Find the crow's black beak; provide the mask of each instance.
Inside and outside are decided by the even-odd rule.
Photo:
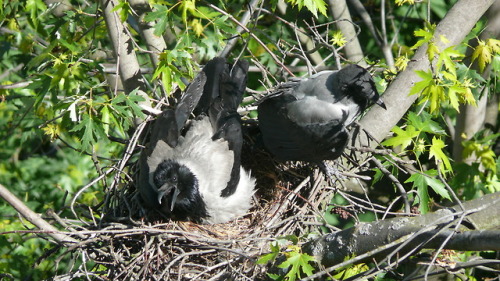
[[[162,200],[164,195],[169,193],[173,189],[177,189],[176,186],[168,183],[163,184],[158,190],[158,195],[157,199],[159,204],[161,204]]]
[[[178,196],[180,192],[176,185],[174,184],[168,183],[166,183],[158,189],[158,195],[157,199],[160,206],[164,195],[168,194],[173,191],[172,199],[170,209],[170,211],[173,211],[174,206],[176,202]]]
[[[171,206],[170,211],[172,212],[178,196],[180,192],[179,189],[180,188],[174,188],[174,192],[172,198]]]
[[[384,109],[387,110],[386,106],[382,99],[379,98],[376,102],[375,100],[375,103]]]

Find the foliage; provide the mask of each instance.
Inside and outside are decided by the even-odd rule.
[[[279,274],[272,273],[268,273],[268,276],[273,280],[286,280],[293,281],[301,278],[302,274],[308,276],[312,275],[314,268],[308,263],[315,261],[314,257],[302,252],[300,245],[298,245],[298,238],[294,236],[290,236],[286,237],[283,237],[276,242],[270,244],[270,248],[271,252],[262,256],[258,259],[257,264],[265,264],[269,262],[276,261],[279,257],[284,257],[284,261],[280,262],[276,267],[285,270],[286,274],[283,276]],[[293,242],[293,244],[288,244],[285,251],[280,251],[279,243]]]
[[[458,173],[454,170],[461,165],[452,162],[447,144],[450,137],[443,128],[445,125],[443,116],[459,114],[460,104],[466,104],[475,105],[480,96],[478,89],[489,86],[484,78],[471,68],[465,65],[465,55],[457,49],[465,49],[454,46],[441,50],[437,41],[447,42],[446,37],[435,38],[434,33],[436,26],[432,24],[426,23],[425,28],[415,31],[415,35],[420,39],[410,48],[415,49],[427,43],[427,49],[426,53],[431,63],[429,71],[415,71],[421,80],[415,83],[410,91],[410,95],[418,94],[421,98],[415,111],[409,111],[404,126],[393,128],[394,136],[384,141],[382,144],[401,149],[401,154],[413,153],[421,171],[412,175],[405,181],[412,184],[417,190],[418,197],[414,203],[418,204],[421,212],[427,212],[431,200],[427,190],[428,186],[442,198],[451,199],[441,180],[437,178],[438,172],[451,177]],[[491,177],[497,178],[496,162],[497,158],[492,149],[493,144],[491,140],[497,139],[498,135],[491,135],[485,139],[464,141],[464,157],[475,155],[483,167],[490,171],[485,178],[481,179],[482,183],[489,182]],[[492,41],[487,44],[479,40],[479,44],[473,52],[472,62],[477,59],[482,73],[486,62],[491,62],[491,55],[498,55],[497,43]],[[434,160],[436,169],[423,169],[421,155],[428,155],[428,159]],[[404,69],[406,63],[400,63],[400,68]],[[492,79],[496,79],[497,74],[493,72]],[[471,191],[464,194],[476,193]],[[451,186],[457,189],[459,186]]]
[[[79,190],[101,174],[103,167],[112,167],[124,156],[125,144],[113,140],[128,140],[137,120],[145,117],[139,104],[145,100],[136,90],[127,92],[111,80],[117,70],[108,68],[117,65],[99,1],[70,1],[74,6],[58,17],[54,13],[55,7],[46,5],[42,0],[0,1],[0,84],[11,86],[0,89],[0,183],[7,187],[29,207],[40,214],[52,209],[62,216],[69,213],[69,201]],[[455,163],[450,155],[453,142],[449,127],[454,124],[464,104],[475,105],[486,87],[499,91],[497,80],[500,70],[500,41],[496,39],[479,40],[470,57],[465,56],[466,44],[443,49],[439,47],[446,37],[435,38],[436,23],[449,9],[451,1],[439,0],[427,1],[395,0],[364,2],[371,14],[383,1],[391,14],[387,19],[374,18],[377,27],[388,19],[387,39],[395,38],[392,52],[396,57],[394,68],[390,68],[373,35],[361,24],[359,34],[367,59],[386,71],[387,79],[406,68],[416,48],[427,45],[427,56],[432,62],[428,70],[416,72],[420,79],[411,90],[411,95],[419,95],[419,101],[393,130],[394,135],[381,144],[397,151],[396,157],[406,157],[416,162],[415,172],[400,180],[409,192],[413,203],[424,213],[429,211],[434,201],[450,200],[447,184],[463,199],[469,199],[500,190],[498,178],[500,162],[493,149],[498,135],[485,130],[463,139],[464,157],[476,157],[472,163]],[[147,70],[141,74],[149,96],[156,102],[168,96],[168,104],[177,89],[183,89],[196,72],[199,63],[213,57],[224,48],[230,38],[238,38],[238,43],[230,56],[246,58],[266,71],[250,74],[248,88],[263,92],[283,80],[281,63],[294,66],[307,55],[297,35],[299,28],[315,39],[315,51],[331,65],[344,55],[343,49],[350,40],[331,21],[325,0],[287,0],[288,12],[280,15],[276,0],[265,2],[247,27],[261,42],[246,32],[240,32],[236,22],[248,8],[246,1],[150,1],[151,9],[139,21],[136,17],[137,11],[129,1],[119,1],[114,9],[134,40],[129,49],[136,51],[138,63]],[[35,259],[51,251],[58,253],[47,241],[27,234],[11,233],[0,238],[0,272],[8,272],[17,279],[31,278],[35,280],[48,278],[70,266],[70,261],[47,258],[40,263]],[[259,258],[259,263],[275,262],[284,274],[270,274],[270,278],[292,280],[312,275],[314,259],[302,252],[296,237],[284,237],[292,245],[271,244],[271,252]],[[154,66],[150,61],[151,52],[136,28],[139,22],[152,24],[155,35],[168,37],[166,49],[156,51],[160,62]],[[95,206],[105,198],[112,175],[89,187],[75,201],[86,206]],[[7,231],[32,228],[19,219],[11,207],[2,201],[0,208],[2,215],[1,228]],[[349,205],[335,197],[324,208],[326,222],[339,227],[338,215],[330,213],[334,207]],[[375,213],[355,210],[344,228],[362,220],[373,220],[377,218]],[[365,270],[367,265],[361,264],[338,271],[337,278],[345,278]],[[382,164],[398,177],[398,165],[385,159]],[[375,78],[380,89],[386,88],[387,82],[377,74]],[[484,23],[480,22],[470,38],[477,38]],[[489,76],[481,77],[489,65],[493,71]],[[374,181],[382,179],[382,173],[377,169]],[[324,35],[328,39],[315,38]]]
[[[327,16],[327,6],[324,0],[288,0],[286,1],[290,3],[294,6],[298,6],[299,10],[301,9],[305,6],[315,17],[318,17],[318,12],[325,16]]]

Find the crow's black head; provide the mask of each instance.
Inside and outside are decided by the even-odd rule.
[[[360,107],[362,111],[371,105],[375,103],[384,108],[386,108],[377,91],[376,86],[370,73],[365,69],[357,65],[350,65],[337,72],[338,82],[345,95],[350,96]]]
[[[162,210],[172,215],[172,217],[178,220],[185,220],[190,219],[197,222],[201,222],[201,219],[209,216],[206,209],[206,205],[201,196],[198,187],[198,179],[188,167],[172,160],[167,160],[160,163],[154,173],[154,183],[158,190],[158,202],[161,206]]]

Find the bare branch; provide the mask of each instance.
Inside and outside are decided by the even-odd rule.
[[[57,241],[61,243],[76,243],[77,241],[60,231],[43,219],[37,214],[30,209],[20,200],[6,188],[0,184],[0,196],[30,222],[41,230],[46,231],[48,235],[49,235]]]

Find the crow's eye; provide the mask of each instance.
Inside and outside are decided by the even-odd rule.
[[[171,178],[171,179],[173,182],[177,182],[177,176],[173,175]]]

